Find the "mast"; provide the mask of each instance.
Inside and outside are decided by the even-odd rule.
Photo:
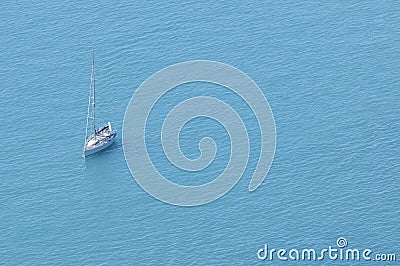
[[[88,130],[90,115],[90,108],[91,96],[91,92],[88,98],[88,102],[87,115],[86,132],[85,139],[84,150],[86,146],[86,142],[88,137]]]
[[[94,138],[96,138],[96,134],[95,117],[95,88],[94,69],[94,52],[92,52],[92,62],[91,75],[90,94],[88,98],[87,118],[86,129],[85,142],[84,147],[84,151],[86,147],[86,143],[88,139],[89,132],[89,120],[93,118]],[[91,110],[91,104],[93,107],[93,111]],[[91,112],[93,112],[93,115],[94,116],[91,116]]]
[[[96,124],[95,107],[95,85],[94,68],[94,51],[92,51],[92,70],[91,79],[92,87],[93,105],[93,120],[94,134],[95,139],[96,137]]]

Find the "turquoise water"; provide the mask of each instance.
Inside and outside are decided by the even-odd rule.
[[[338,237],[346,237],[351,248],[370,248],[376,253],[395,253],[400,260],[400,191],[399,187],[400,113],[400,4],[394,1],[355,1],[303,4],[293,0],[282,3],[255,1],[230,3],[208,2],[137,3],[130,1],[111,4],[105,1],[55,3],[51,1],[7,1],[0,4],[0,106],[3,143],[0,153],[0,212],[0,262],[6,264],[86,264],[231,265],[268,264],[257,259],[257,251],[266,244],[275,248],[324,248],[335,244]],[[254,149],[248,169],[234,189],[217,201],[198,207],[177,207],[157,201],[141,189],[131,176],[124,159],[121,136],[124,111],[135,89],[153,73],[172,64],[193,59],[204,59],[225,62],[245,72],[259,85],[267,98],[274,114],[277,130],[277,148],[272,168],[261,186],[251,194],[247,189],[257,158],[258,129],[254,120],[239,100],[221,91],[221,99],[229,100],[245,118]],[[209,120],[194,121],[183,131],[181,145],[189,158],[198,155],[196,138],[207,134],[207,128],[220,147],[218,160],[204,173],[188,179],[166,162],[157,145],[161,115],[170,110],[174,99],[192,97],[197,93],[218,94],[216,89],[199,84],[172,93],[154,111],[152,124],[154,144],[148,148],[161,172],[176,182],[203,183],[218,175],[226,163],[229,143],[222,128]],[[85,160],[81,157],[84,136],[92,47],[96,56],[97,98],[98,115],[103,121],[110,120],[119,131],[116,144],[109,150]],[[323,260],[322,264],[333,264],[339,261]],[[296,262],[306,266],[310,262]]]

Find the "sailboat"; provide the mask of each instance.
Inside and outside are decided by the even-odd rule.
[[[89,97],[87,118],[86,129],[86,133],[84,147],[83,151],[84,157],[88,156],[105,149],[111,145],[114,141],[117,133],[117,131],[112,129],[110,121],[106,124],[99,128],[96,128],[96,123],[95,100],[95,88],[94,65],[94,54],[92,54],[91,82],[90,87],[90,93]],[[89,132],[89,127],[93,128],[93,133]]]

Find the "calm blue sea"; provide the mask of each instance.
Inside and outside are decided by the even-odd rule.
[[[296,1],[235,1],[178,1],[146,3],[138,1],[4,1],[0,4],[0,119],[2,141],[0,152],[0,264],[12,265],[71,264],[100,265],[213,265],[288,264],[309,265],[310,262],[259,261],[256,252],[266,244],[271,248],[321,249],[336,245],[338,237],[346,237],[349,248],[371,249],[374,253],[395,253],[400,261],[400,3],[396,1],[337,1],[300,3]],[[257,161],[257,149],[252,152],[248,168],[238,184],[225,196],[209,204],[196,207],[177,207],[158,201],[142,190],[132,177],[124,159],[121,134],[125,109],[136,88],[153,73],[172,64],[195,59],[213,60],[229,64],[245,72],[259,85],[269,102],[275,118],[277,133],[277,147],[274,161],[267,177],[258,189],[250,193],[247,188]],[[149,125],[153,141],[148,150],[159,170],[175,182],[208,182],[220,173],[228,158],[229,138],[221,125],[206,119],[192,122],[182,133],[182,148],[190,158],[198,157],[198,136],[211,135],[219,146],[218,158],[205,174],[191,177],[176,171],[165,159],[159,145],[160,118],[179,101],[201,94],[218,96],[218,87],[192,84],[185,89],[178,88],[157,104],[151,115],[154,119]],[[95,51],[96,66],[97,110],[101,121],[111,121],[119,131],[116,144],[108,150],[85,160],[82,155],[90,80],[91,49]],[[249,134],[255,147],[260,140],[258,126],[240,101],[221,90],[221,99],[227,100],[248,123]],[[365,265],[366,262],[342,262],[343,265]],[[332,265],[340,262],[324,259],[321,264]],[[394,262],[368,264],[395,265]]]

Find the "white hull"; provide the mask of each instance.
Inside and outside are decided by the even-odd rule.
[[[91,155],[107,148],[113,144],[115,139],[115,136],[114,138],[106,143],[105,143],[101,146],[96,147],[92,149],[87,149],[89,150],[85,149],[84,151],[84,155],[85,157]]]

